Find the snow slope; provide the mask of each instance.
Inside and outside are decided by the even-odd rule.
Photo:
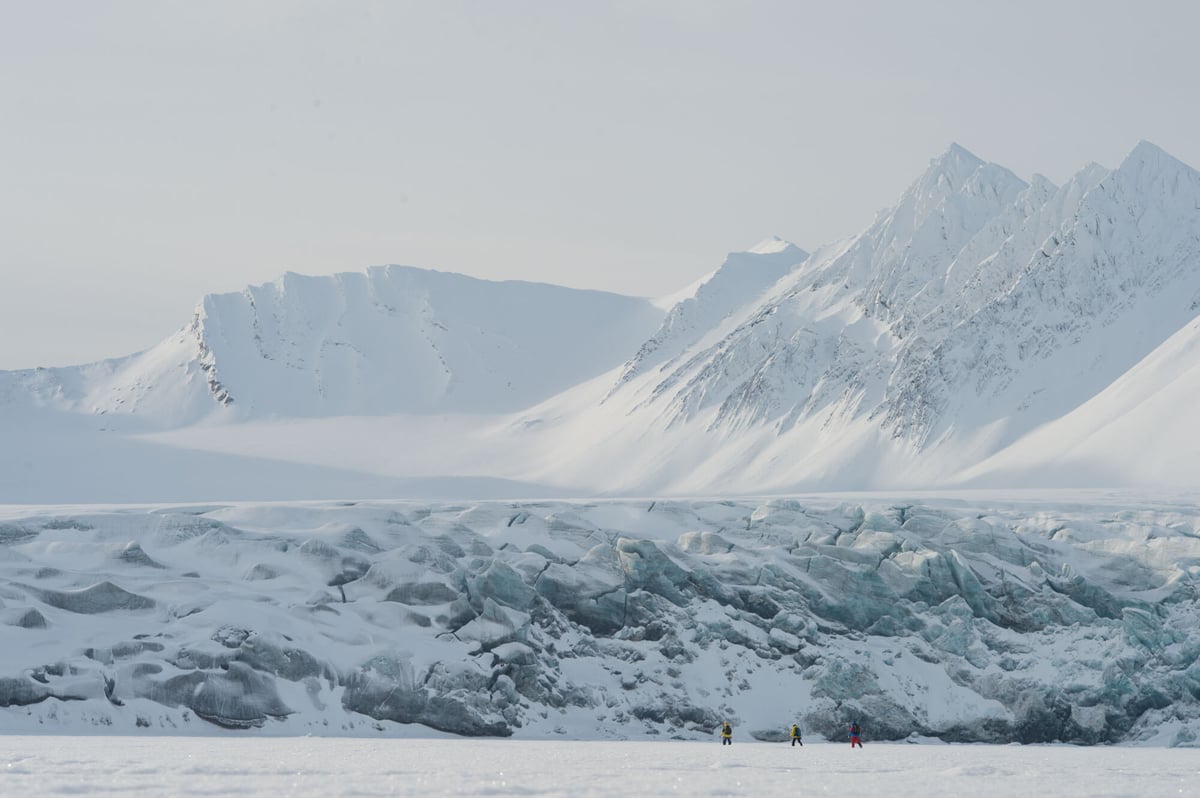
[[[1200,414],[1192,411],[1200,394],[1200,321],[1195,319],[1096,396],[1065,415],[1041,427],[963,474],[964,484],[1027,486],[1046,484],[1047,480],[1063,481],[1063,475],[1073,475],[1078,485],[1107,486],[1143,483],[1158,485],[1165,489],[1195,487],[1195,464],[1200,461]]]

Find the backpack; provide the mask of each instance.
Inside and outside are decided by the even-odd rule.
[[[858,736],[860,733],[860,726],[856,722],[851,724],[850,731],[852,735]]]

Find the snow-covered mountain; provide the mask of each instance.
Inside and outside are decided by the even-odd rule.
[[[307,277],[291,274],[274,283],[206,299],[198,322],[221,384],[252,412],[292,417],[409,412],[504,412],[522,409],[612,368],[661,321],[661,311],[647,300],[533,283],[485,281],[462,276],[396,266],[328,277]]]
[[[683,492],[912,487],[953,484],[963,470],[1021,440],[1027,434],[1082,407],[1194,319],[1200,307],[1200,174],[1144,141],[1112,172],[1090,164],[1060,189],[1039,176],[1029,185],[953,146],[862,234],[847,242],[820,249],[781,280],[716,341],[702,339],[666,364],[608,396],[607,405],[623,405],[622,434],[606,453],[588,449],[587,459],[620,459],[632,440],[655,440],[655,466],[605,486],[621,493],[647,484],[652,490]],[[1180,400],[1153,424],[1186,425],[1196,412],[1192,403]],[[1041,469],[1050,484],[1079,484],[1075,474]],[[1119,447],[1095,454],[1118,464],[1126,455]],[[1146,379],[1163,379],[1162,370],[1143,370]],[[590,426],[603,412],[583,410]],[[1200,466],[1189,447],[1187,461]]]
[[[1108,386],[1195,318],[1200,304],[1200,175],[1144,141],[1113,171],[1080,197],[1069,218],[1030,255],[1014,283],[954,328],[926,354],[900,359],[904,380],[889,404],[889,421],[922,442],[949,433],[951,425],[994,428],[998,444],[1010,444],[1022,434],[1076,408]]]
[[[320,278],[290,273],[271,283],[249,287],[242,292],[204,296],[190,323],[158,346],[133,356],[82,367],[0,373],[0,388],[10,401],[24,390],[37,405],[89,414],[117,414],[133,417],[152,427],[178,427],[201,421],[241,421],[259,418],[454,412],[498,413],[522,409],[616,366],[661,323],[664,312],[649,300],[534,283],[485,281],[461,275],[390,265]]]
[[[745,252],[730,253],[722,266],[682,292],[679,296],[665,299],[669,311],[660,328],[625,365],[614,391],[639,375],[655,367],[661,368],[685,351],[722,334],[722,328],[737,310],[759,299],[766,290],[807,259],[808,253],[788,242],[773,236]]]
[[[1172,385],[1180,355],[1158,351],[1200,315],[1200,173],[1143,141],[1112,171],[1091,163],[1060,187],[1037,175],[1027,182],[954,144],[860,234],[809,253],[775,238],[727,260],[679,295],[657,301],[523,283],[496,283],[396,266],[330,277],[285,276],[274,283],[204,299],[191,323],[165,342],[139,355],[77,368],[0,373],[0,426],[27,448],[20,463],[0,466],[0,499],[20,501],[60,465],[41,454],[38,438],[61,437],[60,450],[90,435],[85,449],[119,461],[132,478],[148,471],[162,484],[161,461],[130,452],[203,450],[249,477],[238,482],[254,497],[254,472],[262,463],[338,471],[370,496],[384,479],[494,480],[526,495],[756,494],[802,490],[934,487],[975,480],[1001,486],[1035,471],[1042,485],[1147,485],[1150,473],[1128,467],[1127,441],[1154,441],[1166,450],[1180,484],[1200,465],[1189,438],[1161,432],[1194,426],[1194,403]],[[1087,478],[1049,445],[1069,418],[1072,441],[1090,440]],[[1155,414],[1100,398],[1120,386],[1120,394],[1154,397]],[[169,498],[222,498],[190,476]],[[53,498],[78,499],[66,482]]]

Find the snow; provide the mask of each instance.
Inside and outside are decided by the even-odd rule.
[[[758,243],[746,251],[754,254],[774,254],[784,252],[795,245],[777,236],[773,236]]]
[[[422,729],[525,739],[706,739],[722,717],[757,735],[801,721],[807,734],[830,735],[850,713],[869,720],[876,740],[939,735],[951,740],[1117,742],[1194,747],[1200,727],[1196,578],[1200,575],[1200,512],[1192,495],[1138,496],[1116,493],[1031,493],[1021,498],[980,491],[939,496],[815,496],[748,501],[710,500],[215,503],[182,505],[0,507],[0,628],[21,644],[0,648],[0,727],[15,733],[207,734],[219,726],[251,726],[266,734],[411,735]]]
[[[357,740],[318,738],[172,738],[0,736],[0,791],[13,795],[118,794],[122,795],[373,796],[473,796],[506,795],[575,796],[856,794],[919,798],[968,794],[980,798],[1030,794],[1063,796],[1200,795],[1200,766],[1192,752],[1154,749],[874,744],[868,735],[864,749],[807,741],[803,747],[745,742],[735,733],[735,744],[663,742],[512,742],[415,739]]]
[[[1200,414],[1186,411],[1200,394],[1200,320],[1189,323],[1116,381],[1080,407],[1032,432],[1022,440],[962,474],[964,484],[1042,485],[1049,474],[1073,474],[1080,484],[1115,485],[1143,482],[1167,489],[1194,486],[1193,464],[1200,461]],[[1124,454],[1118,461],[1108,455],[1118,450]],[[1163,424],[1162,419],[1173,419],[1173,424]]]
[[[660,371],[669,366],[671,360],[690,348],[717,341],[733,327],[745,307],[762,296],[783,277],[801,266],[809,254],[783,239],[772,238],[744,252],[730,253],[721,267],[681,293],[669,298],[669,310],[659,329],[624,366],[620,378],[613,387],[613,393],[643,373],[655,369]]]
[[[108,425],[135,431],[258,419],[445,412],[509,412],[522,409],[620,364],[661,323],[664,312],[645,299],[517,281],[496,282],[409,267],[389,266],[330,276],[287,274],[271,283],[204,297],[190,323],[158,346],[137,355],[84,367],[0,373],[0,400],[73,415],[104,416]]]
[[[203,298],[192,321],[163,343],[126,358],[73,368],[0,373],[0,436],[14,454],[0,459],[0,502],[251,500],[781,494],[810,491],[913,490],[959,487],[1189,487],[1200,464],[1185,338],[1200,307],[1200,173],[1144,141],[1112,171],[1090,163],[1060,187],[1036,175],[1028,182],[954,144],[859,235],[811,253],[775,237],[727,257],[720,266],[677,295],[657,301],[517,282],[496,283],[395,265],[321,278],[289,274],[272,283]]]
[[[858,236],[807,252],[774,236],[738,253],[681,292],[655,300],[389,266],[319,278],[289,273],[270,283],[203,298],[190,322],[145,352],[79,367],[0,373],[0,663],[0,793],[279,794],[750,794],[815,791],[1004,795],[1196,794],[1200,766],[1188,751],[1200,738],[1200,507],[1195,476],[1200,466],[1200,173],[1143,141],[1113,170],[1090,163],[1060,187],[1037,175],[1028,182],[954,144]],[[924,744],[952,740],[1121,743],[1107,747],[884,744],[878,737]],[[866,719],[868,748],[850,752],[836,734],[848,716]],[[795,721],[806,725],[804,749],[762,743]],[[738,725],[732,748],[716,746],[711,728],[726,717]]]

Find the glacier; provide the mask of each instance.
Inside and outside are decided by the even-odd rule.
[[[776,739],[795,719],[810,737],[838,739],[850,718],[864,722],[873,741],[937,737],[945,741],[1119,743],[1195,746],[1200,726],[1199,626],[1200,511],[1186,500],[1099,494],[1038,496],[1017,500],[980,496],[894,498],[833,496],[759,500],[643,500],[443,503],[355,502],[3,508],[0,526],[0,614],[7,643],[0,655],[0,724],[12,732],[199,732],[217,728],[342,735],[420,727],[458,735],[588,739],[707,739],[725,718],[750,738]]]

